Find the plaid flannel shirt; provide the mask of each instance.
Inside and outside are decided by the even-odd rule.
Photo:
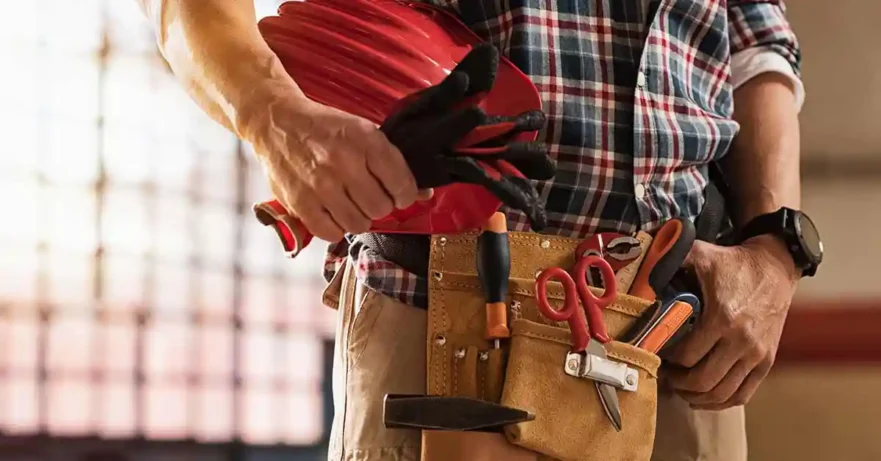
[[[739,127],[733,119],[732,56],[745,50],[765,49],[784,57],[798,75],[800,56],[797,40],[785,18],[785,5],[779,0],[457,0],[429,0],[436,5],[452,8],[473,31],[493,44],[535,82],[549,120],[540,136],[558,165],[555,179],[536,185],[546,204],[549,225],[544,232],[579,238],[600,231],[632,232],[653,229],[669,217],[695,218],[702,208],[708,163],[725,156]],[[330,246],[325,266],[328,281],[349,256],[354,260],[358,278],[371,289],[416,306],[427,306],[427,279],[407,272],[367,249],[344,241]],[[529,228],[523,214],[506,209],[511,231]]]

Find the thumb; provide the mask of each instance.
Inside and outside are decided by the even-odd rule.
[[[696,266],[697,265],[706,260],[714,245],[700,240],[695,240],[688,254],[683,262],[682,267],[689,270],[695,270]]]

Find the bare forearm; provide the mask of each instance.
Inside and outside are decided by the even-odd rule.
[[[757,215],[775,211],[783,206],[798,209],[800,205],[800,147],[798,115],[793,93],[786,77],[773,73],[765,73],[749,81],[735,91],[735,119],[741,124],[741,130],[735,139],[731,151],[723,163],[733,194],[733,216],[737,225],[741,226]]]
[[[262,38],[257,28],[253,0],[138,0],[156,30],[158,47],[174,73],[190,95],[208,115],[241,137],[247,139],[250,119],[258,115],[260,105],[269,104],[263,90],[268,86],[285,87],[285,91],[299,92],[296,86],[284,70],[281,64]]]

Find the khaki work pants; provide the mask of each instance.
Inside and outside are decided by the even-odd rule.
[[[385,428],[382,419],[384,394],[424,394],[426,390],[426,332],[427,312],[365,288],[355,280],[354,272],[349,265],[345,271],[341,270],[325,292],[324,303],[339,308],[333,369],[333,391],[335,414],[330,439],[328,461],[420,461],[421,432]],[[743,461],[747,459],[744,411],[742,407],[716,412],[692,410],[683,400],[670,393],[660,392],[658,406],[658,422],[652,461]],[[514,456],[501,455],[506,460]]]

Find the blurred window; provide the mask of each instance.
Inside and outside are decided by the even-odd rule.
[[[275,235],[252,219],[250,203],[270,197],[260,168],[249,149],[199,111],[172,77],[155,49],[155,38],[133,0],[46,0],[8,2],[0,19],[0,60],[17,63],[0,72],[0,124],[7,129],[0,155],[0,287],[0,431],[15,434],[90,435],[114,438],[185,439],[302,445],[315,443],[322,434],[322,340],[332,328],[332,311],[319,306],[321,245],[315,244],[294,262],[282,257]],[[257,1],[260,16],[272,13],[279,1]]]

